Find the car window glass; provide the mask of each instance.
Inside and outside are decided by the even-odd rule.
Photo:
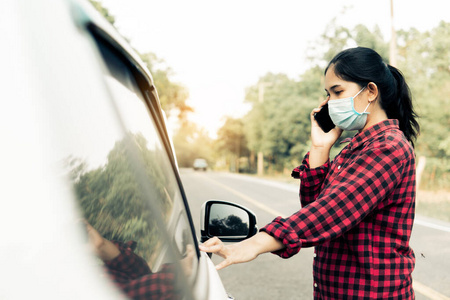
[[[89,102],[83,99],[69,107],[61,108],[57,115],[57,124],[64,124],[55,130],[62,145],[64,155],[63,164],[69,174],[89,238],[93,231],[112,243],[123,253],[131,252],[139,270],[126,278],[150,280],[144,284],[158,292],[154,285],[159,275],[178,279],[183,278],[181,285],[173,280],[168,282],[163,289],[176,291],[184,284],[184,278],[190,278],[190,283],[194,281],[198,260],[193,234],[176,177],[166,150],[134,76],[132,66],[109,47],[99,43],[99,47],[105,63],[103,87],[93,86],[92,92],[102,89],[109,92],[109,98],[100,93],[97,101]],[[124,271],[116,269],[119,262],[101,259],[105,264],[107,271],[113,280],[119,278]],[[182,272],[185,276],[174,276]],[[120,287],[125,288],[121,282]]]
[[[122,62],[116,61],[108,66],[110,70],[105,75],[107,84],[112,92],[127,134],[136,146],[139,153],[139,160],[147,177],[146,185],[151,191],[151,201],[159,206],[161,215],[166,224],[165,228],[179,251],[179,255],[184,256],[187,248],[194,245],[192,232],[190,228],[179,187],[165,147],[164,147],[154,123],[151,118],[140,89],[130,69]],[[161,251],[161,244],[156,242],[151,254],[152,258],[151,263],[153,268],[157,268],[169,259]],[[160,241],[158,234],[164,234],[160,232],[151,236],[155,241]],[[182,239],[178,239],[177,235],[179,231],[183,232]],[[110,58],[110,60],[119,60],[119,58]],[[103,54],[109,49],[102,49]],[[147,236],[147,241],[151,239]],[[142,250],[138,246],[138,251]]]

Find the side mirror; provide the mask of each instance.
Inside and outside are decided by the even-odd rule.
[[[236,242],[244,240],[256,234],[257,232],[257,222],[256,215],[248,209],[240,205],[226,201],[216,200],[209,200],[202,205],[201,212],[201,243],[215,236],[226,242]]]

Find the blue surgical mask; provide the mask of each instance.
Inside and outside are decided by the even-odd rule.
[[[353,97],[328,101],[329,114],[334,124],[340,129],[349,131],[354,130],[359,130],[365,127],[368,113],[367,110],[370,104],[370,102],[362,113],[357,112],[354,107],[354,99],[366,88],[364,87]]]

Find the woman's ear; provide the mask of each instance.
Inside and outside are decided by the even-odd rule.
[[[377,100],[378,98],[378,89],[377,85],[373,82],[369,82],[367,86],[368,94],[368,98],[369,102],[372,102]]]

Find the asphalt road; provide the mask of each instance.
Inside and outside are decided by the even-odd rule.
[[[200,207],[207,200],[214,199],[231,201],[242,205],[250,209],[257,215],[259,227],[263,226],[279,215],[288,216],[300,208],[298,197],[298,182],[292,178],[292,184],[270,181],[249,176],[209,171],[205,172],[182,169],[181,174],[184,188],[187,195],[197,234],[200,235]],[[272,254],[265,254],[260,256],[255,260],[245,264],[233,265],[219,272],[227,291],[237,299],[255,300],[274,299],[312,299],[313,295],[312,265],[313,257],[313,249],[301,249],[299,254],[289,259],[282,259]],[[416,299],[450,299],[450,263],[448,259],[450,252],[450,224],[417,216],[411,239],[411,244],[416,254],[416,267],[413,274],[415,285]],[[212,260],[217,264],[222,258],[213,255]]]

